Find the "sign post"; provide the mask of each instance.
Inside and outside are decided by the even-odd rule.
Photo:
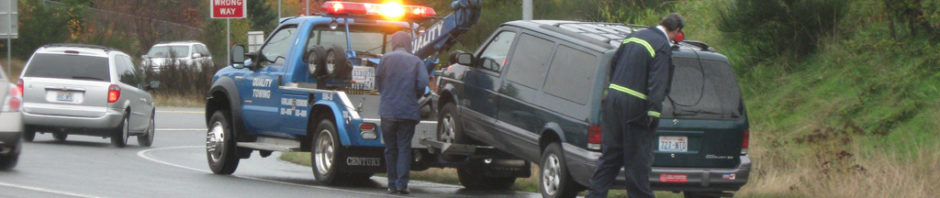
[[[226,59],[227,65],[231,65],[231,58],[230,23],[230,19],[234,18],[237,19],[246,18],[247,5],[246,0],[210,0],[210,8],[211,18],[216,19],[226,19]]]
[[[10,74],[12,66],[11,63],[11,53],[12,39],[18,38],[18,29],[17,25],[18,21],[17,16],[18,15],[17,8],[17,0],[0,0],[0,38],[5,38],[7,42],[6,41],[7,53],[7,61],[6,66],[8,75],[13,75],[15,74]]]

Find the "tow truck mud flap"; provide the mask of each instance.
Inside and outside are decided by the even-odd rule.
[[[385,161],[383,157],[384,148],[378,147],[374,148],[358,147],[350,147],[347,151],[346,158],[344,162],[347,167],[347,171],[354,172],[370,172],[368,173],[384,172],[386,171],[385,166]]]

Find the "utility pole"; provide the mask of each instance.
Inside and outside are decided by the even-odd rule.
[[[278,0],[278,16],[277,21],[279,21],[281,17],[281,4],[282,0]]]
[[[309,0],[305,0],[305,10],[304,8],[305,13],[304,14],[305,16],[310,14],[309,9]]]
[[[533,1],[531,0],[521,0],[523,1],[522,6],[522,12],[523,20],[532,20],[533,18]]]

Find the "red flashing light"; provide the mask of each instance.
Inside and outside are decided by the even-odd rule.
[[[121,89],[118,85],[114,84],[112,84],[111,86],[110,84],[108,91],[108,95],[107,99],[108,103],[112,103],[117,102],[120,98],[121,93]]]
[[[426,6],[402,5],[396,2],[391,2],[383,4],[350,2],[332,1],[328,1],[322,4],[321,9],[327,13],[333,15],[352,15],[375,16],[379,16],[388,19],[397,20],[403,18],[411,18],[416,19],[437,17],[436,12],[431,8]]]

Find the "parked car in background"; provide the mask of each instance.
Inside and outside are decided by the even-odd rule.
[[[56,140],[64,141],[69,134],[74,134],[110,137],[112,144],[118,147],[125,147],[128,136],[136,136],[140,146],[151,146],[154,134],[154,105],[151,95],[145,91],[159,86],[158,82],[143,84],[141,72],[136,70],[130,56],[123,52],[113,49],[94,45],[72,44],[54,44],[41,47],[35,51],[27,63],[21,75],[18,84],[23,90],[23,98],[22,113],[24,125],[23,140],[32,141],[37,133],[52,133]]]
[[[153,46],[146,54],[141,57],[141,67],[151,69],[158,74],[161,70],[165,70],[167,67],[174,66],[185,67],[179,69],[190,69],[199,72],[206,66],[212,65],[212,56],[205,44],[198,41],[175,41],[173,42],[159,43]]]
[[[21,148],[21,140],[22,126],[21,115],[19,111],[22,100],[21,98],[22,88],[16,85],[11,83],[7,76],[3,71],[3,67],[0,67],[0,170],[7,170],[13,168],[17,163]]]
[[[486,43],[474,54],[467,53],[458,55],[458,62],[443,71],[438,83],[439,96],[435,106],[439,108],[439,138],[444,142],[477,143],[491,146],[526,160],[540,163],[540,191],[544,197],[573,197],[589,185],[602,149],[602,112],[614,110],[600,108],[608,84],[609,65],[622,40],[636,30],[647,27],[618,24],[568,21],[546,21],[534,20],[508,22],[499,27]],[[655,136],[653,154],[655,158],[649,180],[654,190],[682,191],[686,197],[714,197],[726,195],[747,183],[751,162],[747,154],[748,140],[748,119],[735,76],[727,58],[702,42],[686,41],[674,45],[672,58],[675,68],[671,85],[671,91],[663,105],[662,118]],[[472,177],[483,172],[469,167],[458,167],[458,177]],[[620,184],[625,179],[621,173],[617,179]]]

